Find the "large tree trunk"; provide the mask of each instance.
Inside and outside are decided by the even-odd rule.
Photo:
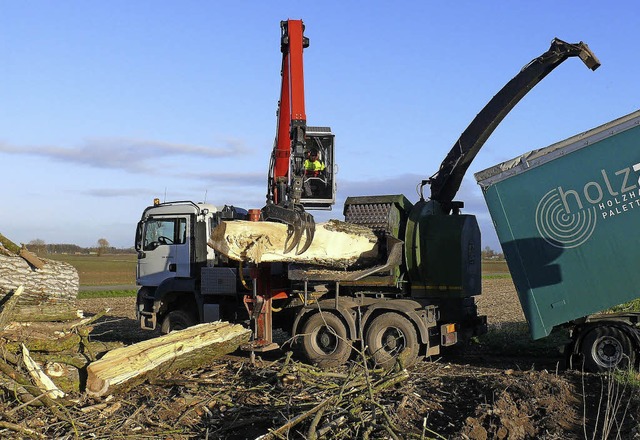
[[[378,255],[378,239],[370,228],[334,220],[316,225],[315,235],[310,247],[303,253],[297,256],[295,250],[285,254],[284,251],[287,238],[287,226],[281,223],[261,221],[260,222],[234,221],[223,222],[214,230],[208,244],[216,250],[234,260],[257,263],[264,262],[284,262],[320,265],[337,268],[346,268],[354,265],[365,266],[376,263]],[[302,241],[307,238],[303,234]]]
[[[197,325],[184,330],[172,332],[166,335],[110,351],[99,360],[90,364],[87,369],[87,394],[94,396],[102,396],[115,388],[131,387],[150,377],[181,369],[195,369],[220,356],[234,351],[242,344],[249,340],[250,331],[239,324],[233,325],[226,322],[216,322]]]
[[[79,277],[75,268],[67,263],[46,259],[40,259],[44,263],[41,269],[37,269],[20,256],[10,255],[0,255],[0,310],[16,289],[22,284],[24,290],[13,310],[10,320],[15,321],[53,321],[77,318],[76,301],[79,285]]]

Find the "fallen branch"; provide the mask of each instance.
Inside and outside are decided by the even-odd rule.
[[[13,254],[16,255],[19,253],[21,248],[3,235],[1,233],[0,235],[0,245]]]
[[[26,249],[24,246],[24,244],[19,253],[20,258],[21,257],[31,265],[37,269],[41,269],[44,267],[45,263],[35,254]]]
[[[23,361],[28,371],[37,387],[50,398],[54,399],[66,396],[42,370],[39,366],[30,356],[29,351],[23,343],[22,347],[23,357]]]
[[[13,431],[27,436],[33,438],[43,439],[47,437],[37,432],[32,429],[24,427],[18,424],[13,423],[4,421],[0,421],[0,428],[8,429]]]
[[[368,395],[362,395],[353,399],[355,405],[361,403],[367,399],[373,400],[373,396],[384,390],[404,381],[405,381],[409,378],[409,374],[406,370],[402,370],[402,371],[379,383],[373,387],[369,388]]]
[[[23,387],[34,399],[32,399],[33,404],[43,404],[50,409],[53,414],[62,420],[69,421],[67,417],[61,414],[57,405],[45,394],[43,395],[37,392],[39,389],[31,384],[31,382],[21,373],[10,366],[5,362],[0,361],[0,371],[12,380]],[[61,404],[68,404],[68,402],[64,402]]]
[[[270,440],[276,437],[280,437],[290,430],[290,429],[326,407],[331,404],[335,404],[338,400],[337,396],[332,396],[314,407],[306,412],[295,417],[291,420],[285,424],[275,430],[272,430],[268,433],[255,440]]]

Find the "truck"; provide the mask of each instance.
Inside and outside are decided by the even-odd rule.
[[[368,348],[378,365],[389,366],[400,352],[405,352],[404,362],[409,366],[421,356],[436,356],[441,348],[486,331],[486,317],[479,316],[473,296],[480,292],[479,231],[474,216],[458,215],[450,234],[466,241],[465,245],[449,251],[460,263],[438,279],[438,285],[430,285],[417,268],[409,274],[405,259],[419,257],[421,251],[405,257],[403,240],[397,239],[418,226],[408,217],[414,205],[402,195],[372,197],[349,197],[345,204],[346,221],[371,227],[384,241],[380,264],[357,270],[330,270],[320,267],[272,263],[246,266],[216,253],[207,244],[207,238],[221,221],[246,220],[252,213],[232,206],[221,207],[188,201],[160,203],[158,199],[144,210],[136,231],[137,267],[137,315],[142,329],[152,330],[159,329],[164,333],[185,328],[198,323],[222,320],[244,323],[253,328],[254,336],[250,351],[267,351],[278,347],[273,338],[273,329],[281,329],[298,339],[299,346],[308,360],[324,367],[343,364],[352,356],[354,344],[365,339]],[[420,248],[420,243],[412,242],[412,249]]]
[[[547,147],[530,152],[477,173],[475,177],[481,188],[491,215],[533,339],[545,338],[556,328],[569,328],[570,341],[564,351],[570,366],[596,371],[635,366],[640,348],[640,312],[631,311],[614,313],[603,311],[640,297],[640,275],[635,260],[640,254],[640,239],[635,229],[640,218],[640,110]]]
[[[272,329],[283,329],[300,348],[307,360],[322,367],[344,364],[353,356],[355,346],[366,351],[375,364],[390,367],[399,361],[408,366],[424,356],[429,357],[487,331],[486,317],[479,314],[475,299],[481,292],[481,248],[480,231],[475,216],[462,213],[463,202],[454,200],[466,171],[488,137],[514,106],[542,79],[568,58],[577,56],[593,71],[600,64],[585,43],[570,44],[555,38],[548,50],[528,63],[486,105],[457,140],[435,174],[420,183],[420,199],[413,204],[405,195],[347,196],[343,209],[344,221],[373,231],[378,241],[378,259],[374,265],[337,270],[293,263],[248,264],[230,260],[206,248],[206,239],[218,222],[243,220],[246,216],[255,221],[279,220],[288,225],[291,241],[284,251],[305,252],[314,233],[313,219],[302,209],[301,202],[305,176],[300,167],[305,145],[313,136],[304,118],[293,118],[283,126],[290,129],[290,140],[273,155],[282,158],[291,144],[291,158],[297,171],[290,175],[270,172],[268,206],[260,210],[243,210],[228,206],[220,209],[191,202],[157,203],[145,209],[137,228],[138,282],[137,312],[142,328],[169,331],[199,322],[221,319],[247,323],[253,330],[252,342],[246,347],[254,352],[278,348]],[[283,28],[283,48],[288,39],[285,31],[296,25],[299,51],[306,43],[300,32],[300,23],[289,22]],[[424,197],[423,187],[431,185],[431,198]],[[333,136],[325,142],[333,148]]]

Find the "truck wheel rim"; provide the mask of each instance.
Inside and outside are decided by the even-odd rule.
[[[596,341],[593,345],[592,352],[592,356],[597,364],[603,367],[610,368],[616,366],[621,361],[623,354],[623,349],[621,343],[615,338],[608,336],[602,336],[596,340]]]
[[[398,328],[394,327],[388,327],[382,332],[381,337],[381,345],[386,352],[393,356],[394,356],[401,352],[405,347],[405,336],[403,332]]]
[[[318,331],[313,339],[314,343],[314,347],[317,351],[321,352],[326,355],[332,354],[336,349],[338,344],[338,340],[333,329],[323,326]]]

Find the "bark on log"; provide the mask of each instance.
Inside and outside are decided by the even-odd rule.
[[[19,251],[19,256],[25,260],[31,265],[37,269],[43,269],[45,262],[36,255],[28,250],[24,247]]]
[[[12,254],[17,255],[20,251],[20,247],[4,236],[4,235],[0,234],[0,248],[4,248],[7,252],[3,252],[3,254]]]
[[[16,305],[11,319],[16,322],[43,322],[70,321],[82,317],[82,311],[75,308],[75,303],[52,303],[51,301],[37,305]]]
[[[77,297],[79,284],[79,277],[75,268],[67,263],[46,259],[41,260],[45,263],[41,269],[36,269],[21,257],[17,256],[0,255],[0,308],[8,300],[9,296],[18,286],[23,285],[24,291],[16,305],[11,317],[12,321],[51,321],[72,319],[77,317],[75,301]]]
[[[224,321],[197,325],[184,330],[172,332],[167,335],[110,351],[101,359],[90,364],[87,369],[87,383],[86,390],[89,395],[98,397],[119,388],[130,388],[150,377],[181,369],[193,369],[205,364],[215,358],[234,351],[242,344],[249,340],[250,331],[240,325],[233,325]]]
[[[297,256],[294,251],[284,254],[285,243],[287,238],[287,226],[281,223],[267,222],[230,221],[221,223],[213,232],[208,243],[212,248],[234,260],[256,263],[265,262],[282,262],[320,265],[337,268],[346,268],[352,266],[366,266],[376,263],[378,254],[378,239],[370,228],[334,220],[325,223],[317,224],[314,238],[308,250]]]
[[[11,293],[11,295],[0,310],[0,331],[4,330],[9,320],[12,315],[14,310],[21,295],[24,290],[24,286],[21,285]]]

